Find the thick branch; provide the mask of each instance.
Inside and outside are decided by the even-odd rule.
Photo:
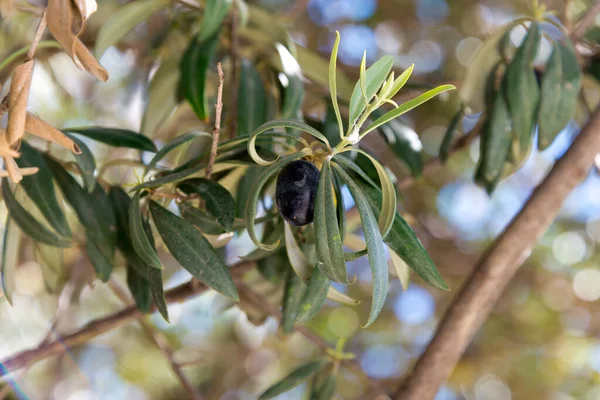
[[[530,254],[534,246],[558,214],[565,199],[574,188],[584,180],[593,164],[596,154],[600,152],[600,108],[598,108],[565,154],[557,163],[542,183],[538,186],[525,206],[496,241],[484,254],[476,265],[472,273],[454,299],[442,320],[435,336],[425,352],[418,361],[413,371],[406,379],[403,386],[395,393],[394,398],[405,400],[426,400],[434,397],[442,381],[446,380],[475,334],[489,315],[503,291],[520,266]]]
[[[0,376],[3,376],[13,371],[26,366],[31,363],[53,356],[61,354],[74,347],[81,345],[102,334],[127,324],[141,317],[142,314],[136,306],[130,306],[114,314],[90,322],[80,329],[80,330],[51,342],[43,343],[38,347],[18,353],[0,362],[5,367],[0,370]],[[198,289],[194,289],[191,281],[167,291],[165,297],[168,303],[182,302],[207,290],[207,286],[201,285]],[[234,278],[240,277],[250,269],[254,267],[254,263],[246,262],[242,262],[231,267],[231,273]]]

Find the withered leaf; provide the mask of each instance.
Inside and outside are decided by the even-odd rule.
[[[8,112],[8,121],[6,135],[6,142],[11,145],[20,140],[24,133],[28,99],[32,76],[34,61],[30,60],[18,66],[15,70],[12,79],[8,100],[9,111]]]
[[[70,150],[76,154],[80,154],[82,152],[79,148],[73,141],[60,131],[31,113],[27,113],[25,125],[25,130],[30,133],[43,139],[57,144]]]

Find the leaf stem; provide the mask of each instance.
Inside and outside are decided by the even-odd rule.
[[[31,46],[28,51],[26,57],[25,62],[33,59],[35,55],[38,45],[45,31],[46,27],[46,10],[45,8],[40,18],[40,21],[33,39]]]

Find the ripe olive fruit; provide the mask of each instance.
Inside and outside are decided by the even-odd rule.
[[[307,225],[313,221],[315,197],[320,173],[314,164],[303,160],[296,160],[286,165],[281,171],[278,176],[276,184],[276,204],[283,218],[291,224],[297,226]]]

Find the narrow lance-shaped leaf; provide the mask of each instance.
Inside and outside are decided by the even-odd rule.
[[[465,106],[462,103],[461,106],[451,121],[448,127],[441,143],[439,153],[439,157],[442,162],[445,162],[448,158],[453,140],[458,126],[462,119],[464,115]]]
[[[283,67],[283,72],[286,79],[280,79],[283,87],[282,97],[281,116],[282,119],[297,119],[303,103],[305,92],[304,87],[304,83],[301,76],[301,68],[298,62],[289,50],[284,46],[277,42],[275,46],[280,56]]]
[[[320,360],[307,363],[297,368],[284,378],[266,390],[259,398],[259,400],[265,400],[273,398],[292,389],[300,384],[304,381],[320,371],[327,365],[327,360]]]
[[[205,7],[201,24],[199,30],[199,40],[203,41],[219,32],[219,30],[226,16],[227,16],[233,0],[207,0],[205,3]]]
[[[433,262],[412,229],[397,211],[391,230],[384,240],[386,244],[402,258],[408,265],[415,272],[426,282],[439,289],[448,290],[447,286],[444,282]],[[381,192],[378,188],[362,178],[351,169],[345,169],[355,177],[355,182],[366,197],[375,215],[378,215],[381,208],[382,200],[382,196]]]
[[[35,240],[49,245],[66,248],[71,247],[72,243],[68,240],[55,234],[46,228],[31,215],[15,198],[10,188],[9,181],[4,177],[1,184],[2,194],[10,216],[12,221],[26,234]]]
[[[442,85],[402,104],[380,117],[369,125],[361,135],[361,138],[375,129],[391,120],[396,118],[426,102],[439,94],[447,91],[457,89],[452,85]]]
[[[537,22],[532,21],[527,34],[521,45],[516,52],[514,58],[508,66],[502,84],[508,107],[513,123],[513,130],[515,135],[516,155],[519,158],[523,157],[530,144],[538,108],[539,96],[539,89],[533,68],[533,64],[540,40],[540,35]]]
[[[177,188],[189,195],[193,194],[197,194],[203,199],[207,210],[221,225],[228,233],[232,228],[235,217],[235,201],[232,195],[222,186],[216,182],[205,178],[192,178],[184,181],[178,184]]]
[[[14,289],[14,273],[18,263],[20,251],[21,233],[19,229],[9,215],[6,220],[5,224],[1,266],[1,273],[2,285],[4,296],[12,306],[12,296]],[[2,184],[3,188],[7,182],[5,179]]]
[[[292,269],[288,269],[284,289],[284,293],[282,315],[282,325],[284,333],[291,333],[294,329],[294,323],[298,314],[300,305],[306,290],[306,286],[298,275]]]
[[[216,34],[211,37],[203,41],[193,38],[182,58],[180,65],[180,78],[178,91],[179,97],[187,100],[199,119],[203,120],[207,120],[208,116],[208,107],[205,94],[206,78],[206,72],[217,47],[219,35]]]
[[[78,154],[74,154],[75,159],[77,163],[82,174],[82,177],[88,192],[93,192],[96,182],[95,175],[96,165],[94,157],[91,151],[87,145],[81,140],[74,135],[66,134],[78,147],[82,152]]]
[[[289,261],[296,275],[303,281],[307,280],[313,267],[309,263],[298,244],[291,226],[287,221],[284,221],[284,227],[285,247]]]
[[[256,217],[259,198],[263,188],[268,181],[276,174],[288,163],[302,157],[306,154],[301,152],[280,158],[276,163],[271,165],[265,169],[252,189],[247,200],[246,213],[246,223],[248,233],[253,243],[262,250],[271,251],[275,250],[279,245],[279,239],[274,243],[268,244],[264,244],[257,238],[254,221]]]
[[[199,137],[205,137],[212,138],[212,135],[205,132],[197,132],[193,131],[184,134],[177,137],[171,141],[159,150],[145,168],[143,174],[144,177],[166,156],[172,151],[181,146]]]
[[[296,319],[296,324],[301,325],[309,321],[316,316],[321,309],[327,297],[328,291],[330,287],[330,282],[326,275],[318,268],[314,268],[306,289],[304,296],[299,306],[299,310]]]
[[[348,283],[342,240],[336,215],[336,211],[332,195],[332,174],[329,158],[323,164],[320,174],[317,192],[315,200],[314,217],[314,225],[315,235],[318,239],[316,242],[317,265],[329,279],[339,282]]]
[[[387,293],[388,285],[388,268],[382,236],[378,227],[375,216],[365,195],[361,189],[343,169],[334,163],[333,166],[339,176],[347,185],[354,199],[361,218],[361,223],[364,233],[369,262],[372,271],[373,291],[373,296],[370,314],[367,322],[364,326],[368,326],[373,323],[381,311],[383,307]]]
[[[341,140],[344,135],[344,129],[338,103],[337,82],[337,77],[336,73],[337,65],[337,58],[340,40],[340,36],[339,31],[336,30],[336,37],[331,54],[329,66],[329,79],[330,95],[332,102],[332,106],[338,123],[339,131],[339,136]]]
[[[538,147],[543,150],[549,145],[575,114],[581,82],[581,71],[574,50],[569,43],[556,42],[542,78],[540,102],[537,120],[538,124]]]
[[[143,312],[149,312],[152,302],[149,284],[146,278],[135,270],[130,264],[127,268],[127,273],[126,277],[127,285],[131,293],[137,307]]]
[[[262,79],[254,64],[249,60],[243,59],[240,66],[240,73],[238,93],[237,114],[237,135],[243,134],[247,134],[251,132],[267,121],[266,99],[266,95]]]
[[[349,125],[353,126],[356,122],[367,106],[366,102],[370,102],[377,92],[388,76],[394,63],[393,57],[389,56],[384,56],[373,64],[366,70],[366,74],[364,79],[365,83],[365,95],[362,93],[360,80],[356,83],[350,100],[349,111]]]
[[[36,174],[24,177],[21,184],[28,196],[36,205],[45,218],[58,234],[68,239],[71,237],[71,231],[68,224],[62,209],[57,199],[54,184],[52,173],[48,168],[41,153],[26,142],[22,140],[20,148],[21,156],[15,160],[20,168],[36,167],[40,169]]]
[[[123,147],[141,150],[143,151],[156,152],[157,150],[155,144],[147,137],[142,134],[129,130],[125,129],[101,127],[76,127],[72,128],[67,128],[63,131],[85,136],[96,141],[106,144],[113,147]]]
[[[237,301],[239,296],[228,269],[215,250],[210,244],[192,224],[176,216],[155,202],[150,199],[149,204],[150,211],[157,229],[166,246],[177,261],[196,278],[218,292]]]
[[[168,311],[164,294],[162,271],[156,268],[151,267],[147,269],[148,274],[147,278],[150,286],[150,290],[153,302],[155,306],[165,321],[169,322]],[[149,241],[151,247],[156,253],[153,234],[148,219],[142,220],[144,232]]]
[[[144,229],[140,206],[141,191],[137,191],[133,197],[129,212],[129,227],[131,234],[131,238],[133,247],[142,260],[152,267],[159,269],[163,268],[162,264]]]

